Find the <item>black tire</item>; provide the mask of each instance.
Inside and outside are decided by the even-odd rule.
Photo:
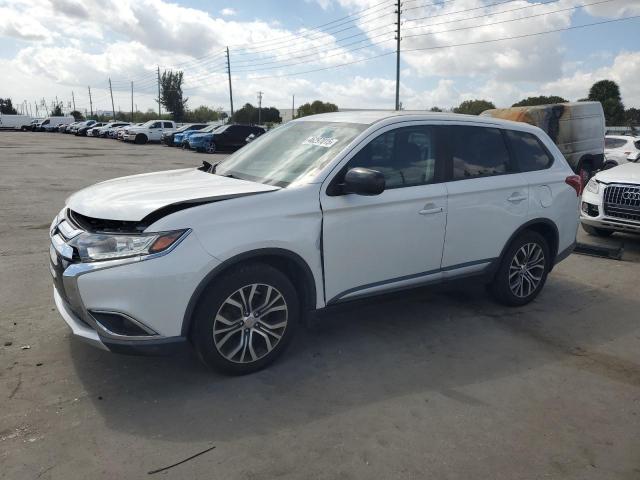
[[[501,259],[500,264],[493,280],[489,287],[490,292],[497,301],[508,306],[521,306],[529,303],[536,298],[542,289],[546,281],[547,276],[552,266],[552,262],[549,245],[544,237],[538,233],[533,231],[525,231],[514,240],[509,246]],[[518,268],[512,266],[516,255],[520,255],[521,249],[528,245],[537,245],[541,250],[544,256],[540,265],[544,269],[537,275],[540,279],[535,287],[525,295],[521,296],[514,293],[512,286],[513,281],[518,279],[510,278],[510,273],[513,274],[511,268]],[[519,279],[523,285],[531,287],[532,283],[527,279]]]
[[[22,126],[21,129],[22,132],[26,132],[28,129],[28,127],[24,126]]]
[[[148,139],[146,135],[142,134],[137,134],[135,138],[134,143],[140,145],[146,144],[148,141]]]
[[[182,148],[183,150],[187,150],[190,149],[190,145],[188,141],[183,141],[182,144]]]
[[[206,153],[211,154],[215,153],[217,151],[217,147],[214,141],[210,141],[212,142],[205,148]]]
[[[611,236],[614,232],[613,230],[609,230],[596,227],[582,223],[582,227],[584,231],[591,235],[602,237],[607,237]]]
[[[204,290],[194,314],[192,331],[190,337],[201,360],[209,367],[219,372],[234,375],[242,375],[256,372],[273,362],[285,349],[293,337],[300,318],[300,305],[296,291],[288,277],[280,271],[266,264],[256,263],[245,265],[222,275]],[[276,342],[269,351],[267,341],[263,340],[267,332],[261,323],[246,329],[248,322],[252,320],[251,312],[246,316],[238,309],[225,302],[244,288],[245,298],[249,298],[253,284],[259,284],[263,292],[260,298],[254,299],[251,308],[259,311],[261,307],[256,307],[266,296],[264,287],[271,287],[270,298],[276,298],[278,292],[283,303],[287,310],[270,313],[271,317],[258,317],[266,319],[280,314],[275,321],[280,322],[285,321],[284,329],[275,331],[281,335],[278,341],[273,335],[266,336]],[[234,323],[234,331],[221,333],[216,337],[214,331],[216,318],[222,312],[225,319],[235,322],[244,319],[247,323]],[[235,346],[234,350],[246,344],[242,342],[252,342],[251,356],[257,351],[257,359],[241,363],[249,349],[245,347],[235,354],[243,357],[236,357],[229,350]],[[235,312],[238,312],[239,319],[235,320]],[[223,342],[227,333],[232,335]],[[252,341],[254,333],[256,341]],[[261,293],[259,288],[256,293]]]

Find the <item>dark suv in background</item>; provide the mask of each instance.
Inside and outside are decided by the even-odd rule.
[[[200,134],[196,134],[190,137],[189,143],[191,149],[201,152],[213,153],[219,150],[235,150],[240,148],[247,144],[247,138],[251,135],[257,137],[265,133],[264,127],[245,125],[226,125],[217,129],[213,132]]]
[[[194,124],[185,125],[172,132],[167,132],[162,135],[161,139],[161,143],[167,146],[174,147],[174,135],[177,133],[181,133],[189,131],[194,131],[200,130],[210,125],[206,123],[196,123]]]

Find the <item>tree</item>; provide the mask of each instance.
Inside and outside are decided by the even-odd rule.
[[[17,110],[13,107],[11,98],[5,98],[7,99],[0,98],[0,113],[4,114],[13,115],[17,114]]]
[[[184,98],[182,89],[183,75],[182,71],[173,72],[172,70],[165,70],[162,75],[160,81],[161,92],[160,97],[160,101],[167,111],[171,113],[174,121],[181,121],[184,119],[188,98]]]
[[[57,103],[52,109],[50,113],[50,116],[62,116],[63,114],[62,108],[60,103]]]
[[[496,108],[492,102],[485,100],[479,99],[474,100],[468,100],[464,101],[457,107],[453,109],[453,112],[456,113],[474,115],[478,115],[484,111],[487,110]]]
[[[258,109],[248,102],[240,109],[234,112],[232,119],[234,123],[254,124],[258,124]],[[279,110],[274,107],[267,108],[261,108],[260,119],[262,123],[281,123],[282,121]]]
[[[442,112],[444,111],[440,108],[436,106],[434,106],[428,111],[433,112]]]
[[[568,103],[569,101],[559,96],[544,96],[528,97],[518,102],[513,104],[512,107],[518,107],[531,106],[552,104],[563,103]]]
[[[589,90],[588,101],[599,101],[602,105],[604,112],[606,124],[611,126],[622,125],[625,120],[625,115],[624,106],[621,100],[620,90],[618,85],[614,81],[608,80],[602,80],[593,84]]]
[[[80,121],[84,120],[84,117],[81,112],[80,112],[76,110],[70,112],[70,115],[74,117],[75,121]]]
[[[625,111],[625,123],[626,125],[635,126],[640,126],[640,109],[634,108],[630,108]]]
[[[338,111],[338,106],[332,103],[328,102],[324,102],[317,100],[311,103],[307,103],[300,106],[297,111],[297,116],[300,117],[317,114],[330,112],[334,112]]]
[[[185,120],[189,122],[202,122],[215,121],[219,120],[219,112],[208,107],[204,105],[198,107],[192,111],[187,111],[185,116]]]

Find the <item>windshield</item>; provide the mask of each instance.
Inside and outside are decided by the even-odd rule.
[[[238,178],[276,186],[286,186],[308,174],[322,168],[329,162],[360,133],[366,129],[368,125],[347,123],[335,123],[315,121],[304,121],[288,123],[261,136],[218,164],[215,171],[216,174]]]

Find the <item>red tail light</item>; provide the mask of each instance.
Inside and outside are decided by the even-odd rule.
[[[566,177],[565,182],[567,184],[573,188],[576,192],[576,195],[579,196],[581,195],[583,187],[582,178],[578,175],[573,175]]]

